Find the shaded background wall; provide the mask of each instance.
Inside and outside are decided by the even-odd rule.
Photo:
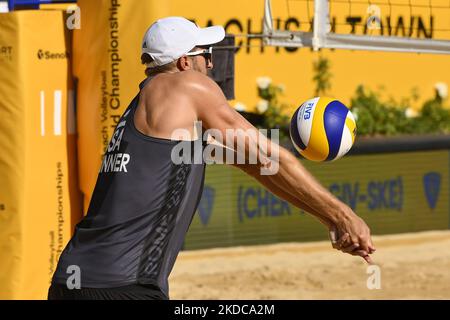
[[[347,204],[368,223],[373,234],[383,234],[445,229],[450,228],[449,219],[449,150],[438,151],[410,152],[376,155],[361,155],[349,156],[332,163],[318,164],[307,161],[301,161],[334,195]],[[185,245],[186,249],[208,248],[218,246],[228,246],[271,243],[287,241],[306,241],[327,239],[329,233],[315,218],[270,193],[255,180],[236,169],[221,165],[207,166],[205,187],[198,211],[191,226]]]

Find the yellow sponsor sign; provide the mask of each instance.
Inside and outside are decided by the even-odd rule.
[[[23,11],[0,14],[0,117],[2,121],[0,128],[0,227],[0,299],[44,299],[59,257],[71,235],[72,228],[81,216],[81,204],[78,194],[75,145],[76,141],[73,104],[73,97],[69,59],[70,55],[70,36],[64,24],[64,14],[60,11]]]
[[[385,234],[449,228],[449,151],[431,151],[376,155],[350,156],[331,163],[315,163],[308,161],[301,161],[333,194],[348,205],[367,222],[374,234]],[[320,222],[308,214],[280,199],[269,192],[255,180],[238,170],[224,165],[214,165],[207,168],[205,186],[199,208],[188,233],[185,244],[185,249],[193,249],[214,247],[271,243],[285,241],[308,241],[328,238],[327,230]]]
[[[433,85],[440,80],[450,85],[450,59],[445,55],[440,55],[339,50],[323,50],[319,53],[307,48],[262,47],[262,39],[241,37],[237,39],[237,45],[242,47],[236,53],[236,100],[244,103],[251,110],[255,110],[255,106],[258,101],[256,89],[256,77],[268,76],[277,84],[283,84],[287,90],[282,100],[295,107],[314,96],[313,63],[321,54],[330,60],[332,77],[331,81],[332,87],[328,95],[348,104],[358,85],[362,84],[373,89],[384,87],[381,91],[384,97],[394,97],[398,99],[411,95],[412,88],[417,87],[420,96],[418,102],[412,102],[417,108],[424,100],[434,97]],[[216,24],[223,25],[228,33],[239,34],[257,34],[262,32],[263,1],[256,0],[248,1],[231,0],[214,2],[213,7],[210,1],[203,0],[193,1],[189,7],[182,6],[182,1],[172,0],[171,14],[185,16],[196,21],[201,26]],[[439,31],[445,29],[449,29],[450,9],[435,9],[430,16],[429,3],[419,3],[424,7],[414,7],[411,12],[407,1],[403,1],[403,6],[380,6],[382,23],[386,30],[383,35],[411,36],[413,38],[422,38],[429,37],[450,39],[450,32]],[[380,35],[382,30],[364,30],[364,23],[368,17],[369,0],[366,4],[333,3],[330,10],[333,32],[348,34],[353,31],[358,34]],[[308,9],[306,1],[294,1],[272,0],[272,11],[275,29],[309,31],[313,11],[312,0]],[[434,5],[443,5],[434,1]]]

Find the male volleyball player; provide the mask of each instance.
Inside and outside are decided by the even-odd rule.
[[[74,235],[61,255],[49,292],[49,299],[169,299],[168,278],[182,245],[202,193],[205,169],[205,164],[192,162],[177,164],[172,159],[172,149],[181,142],[172,139],[174,131],[182,129],[195,136],[193,123],[200,120],[205,129],[215,128],[224,135],[227,129],[257,130],[229,105],[222,92],[215,82],[206,76],[207,70],[213,66],[211,50],[204,47],[221,41],[225,35],[223,27],[199,28],[188,20],[178,17],[160,19],[148,29],[144,38],[141,59],[147,66],[147,78],[140,86],[140,92],[124,113],[116,128],[102,163],[87,215],[77,226]],[[280,147],[277,163],[265,156],[258,156],[255,164],[235,165],[257,179],[273,193],[314,215],[330,229],[335,229],[341,238],[332,246],[352,254],[363,256],[367,261],[373,249],[368,226],[349,208],[334,197],[312,177],[291,153]],[[262,167],[279,169],[271,175],[261,175]],[[223,145],[236,147],[237,141],[222,141]],[[76,289],[77,268],[81,287]],[[251,153],[248,140],[244,148]],[[195,144],[198,138],[184,143]]]

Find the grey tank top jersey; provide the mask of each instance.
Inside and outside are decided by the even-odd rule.
[[[88,288],[108,288],[134,284],[146,284],[158,286],[168,297],[168,277],[171,271],[197,207],[203,190],[205,167],[204,163],[176,164],[171,160],[172,149],[179,141],[151,137],[143,134],[136,129],[133,119],[139,100],[139,93],[124,113],[117,126],[103,160],[87,214],[76,227],[72,238],[61,255],[53,279],[53,283],[64,284],[71,275],[67,270],[70,265],[78,266],[81,274],[81,286]],[[151,78],[140,84],[141,90]]]

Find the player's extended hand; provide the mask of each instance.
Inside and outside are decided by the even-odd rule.
[[[373,263],[371,258],[368,252],[360,249],[358,243],[351,243],[349,234],[345,233],[338,238],[337,237],[338,233],[336,229],[332,229],[330,232],[330,239],[332,243],[333,248],[348,254],[356,256],[360,256],[369,264]]]
[[[370,231],[368,227],[363,220],[358,217],[353,212],[353,215],[361,221],[356,220],[356,222],[362,222],[362,227],[365,226],[368,237],[370,241],[370,247],[365,250],[362,248],[359,242],[353,242],[349,232],[342,231],[330,220],[321,216],[316,216],[329,230],[330,239],[334,249],[356,256],[361,256],[368,264],[372,264],[372,260],[370,256],[375,250],[370,237]],[[362,240],[366,237],[361,237]],[[354,227],[351,229],[355,229]]]
[[[348,244],[359,244],[359,249],[367,252],[370,254],[374,252],[375,248],[372,242],[370,230],[366,223],[350,209],[349,209],[345,215],[338,221],[336,226],[339,231],[340,236],[342,234],[348,233],[349,237]],[[349,246],[345,244],[342,246],[346,247]]]

